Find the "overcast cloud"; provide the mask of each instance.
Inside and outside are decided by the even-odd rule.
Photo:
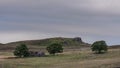
[[[97,40],[103,40],[107,41],[107,43],[111,45],[116,44],[120,44],[120,29],[119,31],[120,25],[120,0],[0,0],[0,41],[1,43],[5,43],[22,40],[41,39],[45,38],[56,37],[82,37],[82,38],[85,42],[92,43]]]

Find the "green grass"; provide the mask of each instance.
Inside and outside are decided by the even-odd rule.
[[[60,54],[53,56],[52,55],[44,57],[36,57],[24,58],[8,59],[7,59],[0,61],[0,68],[111,68],[115,67],[120,66],[119,63],[120,65],[120,49],[113,49],[109,50],[109,52],[105,54],[94,54],[90,51],[84,51],[86,50],[81,51],[75,50],[77,51],[69,51],[65,52],[62,54]],[[4,52],[0,52],[0,55],[7,55],[12,56],[12,53]]]

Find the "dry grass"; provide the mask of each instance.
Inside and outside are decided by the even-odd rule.
[[[39,57],[24,58],[6,59],[2,61],[0,61],[0,68],[109,68],[120,67],[120,49],[110,49],[108,53],[104,54],[94,54],[88,49],[89,50],[84,49],[86,50],[76,50],[70,51],[70,50],[65,52],[62,54],[57,55],[55,56]],[[1,55],[5,55],[3,56],[7,55],[12,56],[12,54],[8,52],[3,52],[1,53],[0,54]]]

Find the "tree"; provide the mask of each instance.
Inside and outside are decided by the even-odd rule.
[[[26,45],[24,44],[20,44],[22,45],[16,46],[14,53],[15,56],[20,57],[28,57],[29,55],[29,51]]]
[[[102,53],[107,52],[107,45],[105,41],[97,41],[93,43],[91,47],[92,51],[96,51],[94,52],[99,54]]]
[[[46,47],[48,48],[46,48],[50,55],[51,54],[55,55],[55,53],[62,53],[63,51],[62,45],[57,43],[54,43],[48,46]]]

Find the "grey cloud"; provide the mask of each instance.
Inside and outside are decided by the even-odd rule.
[[[93,40],[101,39],[105,37],[105,39],[110,40],[107,38],[111,37],[113,38],[120,37],[119,25],[120,19],[120,10],[119,0],[96,0],[1,0],[0,3],[0,34],[3,33],[10,33],[11,37],[10,36],[11,40],[13,36],[12,32],[16,34],[16,36],[14,37],[21,36],[26,36],[26,33],[30,33],[34,33],[38,35],[41,34],[45,34],[46,37],[63,36],[71,37],[76,36],[82,36],[86,38],[86,39],[88,38],[90,39],[86,41]],[[27,37],[28,38],[34,37],[33,34],[32,34]],[[36,37],[40,38],[43,36],[38,36]],[[19,33],[21,35],[19,35],[15,33]],[[21,40],[25,38],[19,38]],[[3,34],[0,36],[4,36]],[[34,40],[36,38],[35,36]]]

